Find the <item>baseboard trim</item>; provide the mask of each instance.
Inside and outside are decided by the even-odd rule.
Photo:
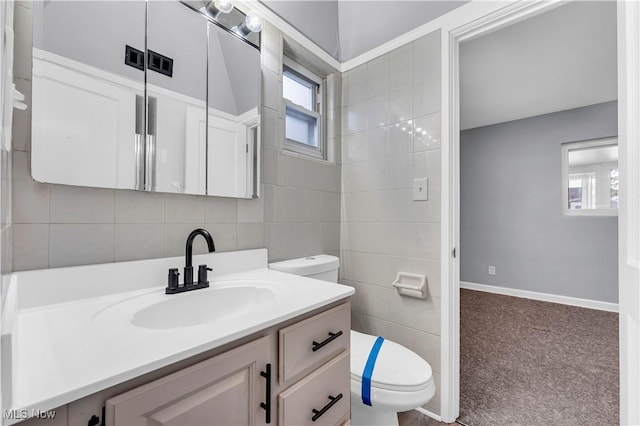
[[[441,422],[442,421],[441,416],[438,415],[428,410],[421,407],[419,407],[415,409],[415,410],[439,422]]]
[[[542,293],[524,290],[508,288],[462,281],[460,281],[460,288],[505,295],[516,297],[561,304],[612,312],[619,312],[619,305],[615,303],[605,302],[588,299],[577,298],[565,296]]]

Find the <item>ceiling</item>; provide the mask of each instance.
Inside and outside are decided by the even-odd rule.
[[[616,5],[613,1],[585,1],[571,3],[479,38],[460,44],[460,88],[461,98],[460,117],[462,130],[610,101],[617,100]]]
[[[324,1],[312,0],[261,0],[264,4],[332,56],[342,62],[349,60],[428,22],[466,3],[462,0],[446,0],[442,1],[430,0],[414,1],[328,0]]]

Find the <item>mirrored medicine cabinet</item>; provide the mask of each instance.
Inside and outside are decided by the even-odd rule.
[[[41,182],[94,187],[245,198],[258,197],[261,75],[260,36],[254,32],[245,36],[233,31],[233,21],[241,22],[245,15],[236,9],[215,18],[204,13],[208,1],[54,1],[34,2],[33,83],[32,106],[32,171],[34,179]]]

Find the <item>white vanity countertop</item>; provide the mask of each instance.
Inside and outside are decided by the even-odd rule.
[[[198,260],[209,260],[208,264],[228,273],[211,277],[211,287],[181,294],[164,296],[164,285],[152,286],[145,283],[131,290],[108,295],[100,284],[95,284],[96,294],[86,293],[86,287],[93,284],[83,282],[85,293],[83,299],[67,300],[56,295],[56,303],[44,304],[43,300],[31,306],[33,298],[26,302],[17,302],[18,307],[13,317],[11,409],[44,410],[52,409],[104,389],[228,343],[336,301],[347,298],[354,293],[354,288],[268,270],[266,263],[266,250],[245,251],[259,260],[244,262],[248,267],[260,266],[255,269],[239,272],[223,265],[230,256],[224,253],[194,256],[194,265],[198,265]],[[126,317],[113,320],[103,314],[113,305],[124,302],[130,305],[149,298],[173,298],[212,290],[216,285],[230,287],[237,283],[253,282],[271,283],[277,294],[262,308],[252,309],[228,320],[193,326],[162,329],[149,329],[132,325]],[[155,267],[181,258],[132,262],[111,265],[140,265],[148,263]],[[66,270],[82,269],[83,274],[90,267],[66,268]],[[108,265],[94,265],[100,268],[108,268]],[[24,289],[27,294],[36,290]]]

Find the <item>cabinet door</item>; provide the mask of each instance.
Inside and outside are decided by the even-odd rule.
[[[167,192],[206,194],[204,190],[189,186],[187,182],[200,181],[200,176],[191,176],[195,173],[206,173],[203,141],[197,136],[201,133],[198,121],[190,118],[195,115],[203,115],[206,110],[207,84],[207,19],[179,2],[153,1],[148,3],[147,42],[149,61],[147,72],[148,119],[147,157],[150,173],[147,177],[147,190]]]
[[[260,406],[265,400],[267,380],[259,372],[266,370],[266,364],[271,362],[270,358],[271,338],[267,336],[215,357],[110,399],[106,403],[106,425],[202,426],[215,425],[265,425],[265,410]]]

